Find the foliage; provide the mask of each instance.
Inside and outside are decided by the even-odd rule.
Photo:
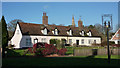
[[[65,54],[67,51],[67,49],[65,48],[63,48],[59,50],[58,54],[61,55],[65,55]]]
[[[7,28],[8,26],[8,30],[9,38],[13,36],[13,31],[14,33],[17,22],[23,22],[23,21],[19,19],[15,19],[9,22]]]
[[[15,49],[13,47],[15,46],[11,44],[9,44],[6,48],[10,49]]]
[[[7,25],[4,17],[3,15],[1,20],[2,24],[2,51],[3,49],[2,54],[4,55],[2,55],[4,58],[5,54],[6,46],[8,46],[8,36]]]
[[[42,55],[48,55],[53,54],[57,54],[58,50],[56,47],[50,44],[51,45],[45,44],[45,48],[42,52]]]
[[[2,22],[0,20],[0,49],[2,46]]]
[[[63,55],[66,53],[67,49],[64,48],[59,50],[53,45],[51,44],[45,44],[45,46],[44,44],[45,48],[42,48],[38,47],[38,49],[36,43],[35,45],[34,43],[33,48],[28,48],[28,50],[31,54],[34,53],[34,55],[40,56],[44,56],[52,54],[56,54]]]
[[[50,39],[50,44],[56,44],[56,39]]]
[[[54,44],[52,45],[56,44],[54,45],[59,49],[64,48],[64,43],[66,43],[62,40],[63,41],[56,39],[50,39],[50,44]]]
[[[88,28],[95,28],[95,26],[93,25],[89,25]]]
[[[116,47],[120,47],[120,44],[114,44],[111,46]]]
[[[104,46],[107,46],[107,41],[105,41],[101,43],[103,47]],[[109,45],[111,45],[116,44],[112,41],[109,41]]]

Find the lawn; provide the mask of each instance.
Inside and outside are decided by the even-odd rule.
[[[107,63],[107,56],[97,56],[93,57],[87,56],[82,56],[66,57],[15,57],[7,58],[3,58],[3,63],[2,61],[3,67],[12,67],[10,68],[15,67],[25,67],[23,66],[28,67],[42,67],[40,66],[44,67],[42,66],[49,67],[53,67],[60,66],[65,67],[63,66],[67,67],[65,66],[70,67],[78,67],[76,66],[83,67],[117,67],[119,66],[118,63],[120,60],[117,55],[112,55],[111,59],[111,63],[109,63],[111,64]]]
[[[120,64],[120,56],[116,55],[112,55],[111,57],[111,61],[110,65],[107,61],[107,55],[93,56],[79,56],[63,57],[34,57],[36,56],[32,57],[30,55],[32,54],[26,54],[26,56],[23,56],[23,55],[26,50],[27,49],[21,49],[17,50],[8,50],[7,55],[7,57],[5,58],[3,58],[3,63],[2,61],[3,67],[12,67],[10,68],[16,67],[14,68],[21,67],[42,67],[40,66],[51,67],[61,66],[65,67],[63,66],[67,67],[65,66],[70,67],[78,67],[76,66],[83,67],[90,67],[88,68],[93,67],[91,68],[96,67],[116,67],[120,66],[118,65],[118,61]],[[67,56],[69,54],[73,54],[73,49],[75,48],[71,47],[66,47],[67,49],[67,54],[66,52]],[[82,49],[82,47],[77,47],[80,49]],[[85,47],[88,48],[90,47]]]

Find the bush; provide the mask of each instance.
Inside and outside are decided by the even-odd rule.
[[[57,54],[58,50],[56,47],[50,44],[49,46],[49,44],[45,44],[45,48],[46,49],[42,50],[42,55],[45,55],[43,56],[53,54]]]
[[[65,48],[63,48],[59,50],[58,54],[61,55],[65,55],[65,54],[67,51],[67,49]]]
[[[107,41],[105,41],[101,43],[103,47],[104,46],[107,46]],[[109,41],[109,45],[111,45],[116,44],[112,41]]]
[[[39,56],[44,56],[54,54],[64,55],[66,53],[67,49],[65,48],[63,48],[59,50],[53,45],[51,44],[45,44],[45,48],[35,48],[37,47],[35,43],[33,46],[33,48],[28,48],[28,52],[30,52],[32,54]]]

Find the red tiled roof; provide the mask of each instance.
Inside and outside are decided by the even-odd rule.
[[[112,38],[111,40],[120,40],[120,27],[118,30]],[[118,38],[117,36],[118,33]]]

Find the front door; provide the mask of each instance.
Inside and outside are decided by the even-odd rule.
[[[76,45],[79,45],[79,40],[76,40]]]
[[[34,39],[34,44],[38,43],[38,39],[36,39],[38,38]]]

